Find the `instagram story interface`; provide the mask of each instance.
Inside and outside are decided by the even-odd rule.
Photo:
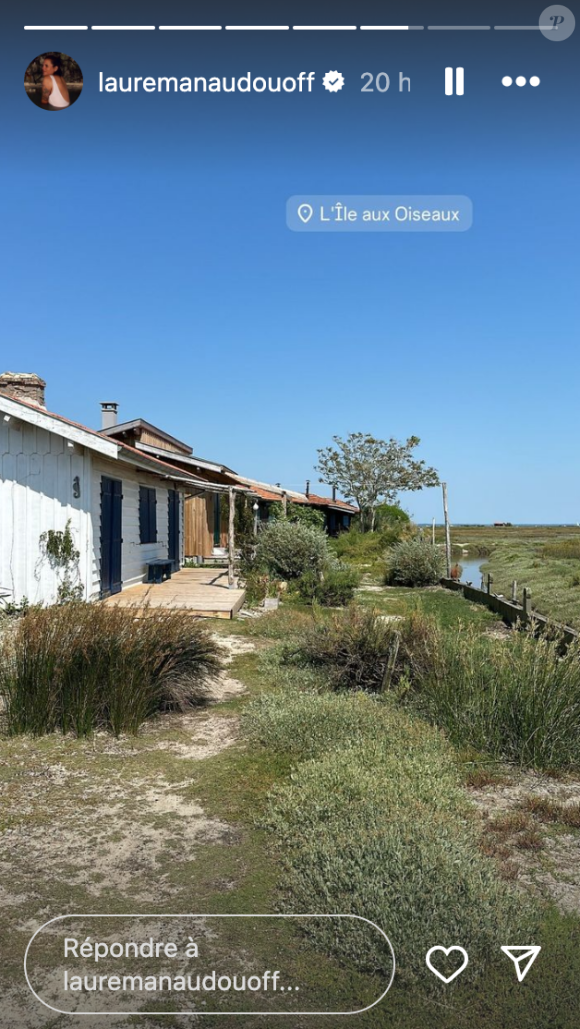
[[[5,14],[1,180],[3,341],[0,371],[0,731],[1,963],[0,1027],[207,1025],[433,1029],[577,1029],[580,1004],[580,477],[575,473],[578,444],[578,37],[574,8],[528,2],[280,3],[52,4],[29,1]]]

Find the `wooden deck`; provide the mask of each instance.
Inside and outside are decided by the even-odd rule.
[[[195,568],[181,570],[173,574],[169,580],[159,584],[139,584],[109,598],[103,603],[114,606],[143,608],[147,606],[151,608],[169,608],[186,610],[193,615],[201,617],[214,617],[232,619],[242,607],[246,592],[242,589],[229,589],[227,572],[220,569]]]

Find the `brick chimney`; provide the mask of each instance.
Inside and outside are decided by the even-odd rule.
[[[0,375],[0,392],[17,400],[22,400],[45,409],[44,391],[47,383],[35,373],[24,373],[5,372]]]

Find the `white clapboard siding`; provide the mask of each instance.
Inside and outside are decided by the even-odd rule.
[[[145,581],[147,560],[168,556],[168,490],[172,484],[160,476],[136,468],[122,459],[104,455],[45,427],[45,423],[55,425],[54,420],[34,411],[34,417],[30,422],[10,415],[9,422],[0,416],[0,596],[7,592],[10,601],[50,604],[55,602],[64,571],[53,566],[43,550],[39,536],[49,530],[63,531],[69,521],[75,545],[80,554],[72,582],[82,584],[85,599],[97,599],[100,595],[100,557],[101,475],[122,480],[123,501],[122,544],[122,577],[124,589]],[[139,526],[139,488],[140,484],[155,487],[157,496],[157,543],[141,546]],[[185,488],[180,487],[180,527],[181,561],[184,553],[183,493]],[[73,496],[75,477],[80,489],[80,497]],[[111,451],[118,454],[116,445]]]
[[[81,552],[74,579],[84,584],[86,597],[90,595],[92,537],[89,511],[91,475],[91,453],[81,445],[73,443],[41,427],[12,418],[9,422],[0,419],[0,590],[9,592],[9,599],[19,604],[25,599],[32,603],[54,603],[59,584],[62,580],[62,570],[52,566],[41,545],[40,535],[48,530],[63,531],[69,519],[76,547]],[[79,480],[80,498],[73,497],[73,481],[77,475]]]

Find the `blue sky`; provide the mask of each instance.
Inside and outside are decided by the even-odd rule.
[[[578,161],[577,102],[578,34],[556,45],[537,32],[305,33],[30,33],[21,27],[48,19],[44,6],[32,1],[9,28],[9,76],[3,75],[5,152],[0,177],[4,248],[1,293],[3,316],[2,369],[37,371],[46,379],[49,408],[98,427],[100,399],[119,400],[121,419],[143,416],[190,443],[201,456],[219,460],[248,475],[298,488],[311,477],[317,448],[351,431],[422,439],[421,455],[449,481],[452,521],[580,521],[580,477],[574,475],[578,448]],[[342,193],[468,194],[474,202],[474,227],[464,234],[334,235],[294,234],[285,227],[285,204],[291,194]],[[317,71],[317,90],[310,96],[98,94],[98,75],[240,75],[249,72],[266,75]],[[29,103],[22,86],[24,70],[32,57],[53,48],[75,56],[86,79],[82,97],[70,110],[51,117]],[[127,23],[128,4],[59,4],[58,23]],[[543,4],[470,5],[470,23],[536,22]],[[360,94],[364,71],[410,75],[412,94]],[[432,4],[383,5],[381,21],[427,24],[434,20]],[[277,4],[275,22],[326,24],[325,6]],[[333,4],[332,23],[377,23],[376,3]],[[189,6],[140,7],[140,23],[191,23]],[[438,491],[425,491],[402,500],[420,522],[442,514]],[[195,23],[240,23],[240,12],[233,3],[195,10]],[[447,64],[466,66],[466,96],[445,98],[442,71]],[[328,69],[343,71],[347,83],[342,93],[326,94],[319,81]],[[465,4],[439,4],[438,23],[465,22]],[[540,75],[540,88],[501,86],[505,75]],[[245,9],[247,23],[262,21],[270,6]]]

